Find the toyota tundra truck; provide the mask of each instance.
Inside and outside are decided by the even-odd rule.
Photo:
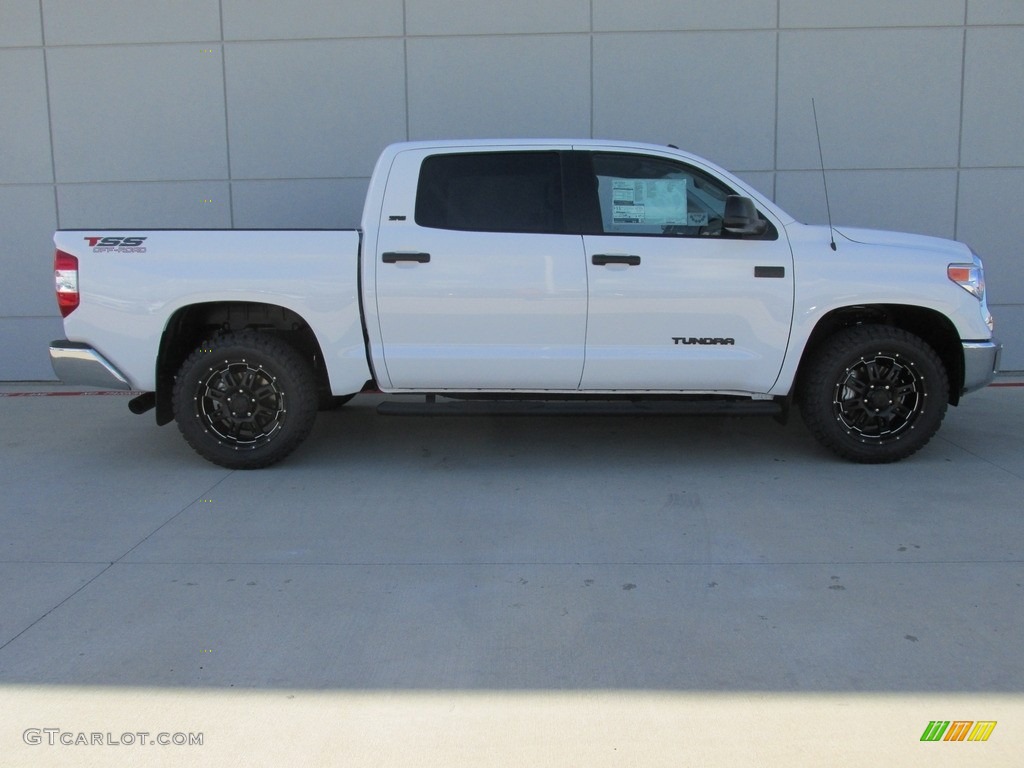
[[[423,397],[380,402],[384,413],[670,413],[772,414],[783,420],[794,403],[814,438],[843,458],[862,463],[893,462],[913,454],[934,436],[948,407],[993,380],[1001,351],[986,302],[982,260],[963,243],[926,236],[799,223],[747,183],[708,161],[670,146],[601,141],[471,141],[398,143],[383,150],[370,181],[359,230],[59,231],[54,235],[56,296],[66,337],[49,346],[54,372],[64,383],[138,392],[129,405],[134,414],[154,410],[158,426],[174,421],[196,453],[222,466],[241,469],[265,467],[289,455],[311,431],[317,412],[366,390]]]

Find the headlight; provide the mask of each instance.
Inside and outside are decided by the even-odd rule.
[[[975,255],[972,264],[959,263],[949,264],[947,268],[947,275],[949,279],[960,286],[980,300],[984,300],[985,290],[984,270],[980,258]]]

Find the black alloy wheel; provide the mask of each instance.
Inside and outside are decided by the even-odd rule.
[[[173,398],[175,418],[185,439],[200,455],[217,464],[234,469],[248,469],[264,467],[281,460],[295,449],[311,430],[317,410],[318,394],[310,366],[293,347],[275,336],[254,331],[224,333],[200,345],[184,362],[176,379]]]
[[[949,388],[948,375],[936,352],[921,339],[901,329],[874,325],[864,325],[844,329],[826,341],[809,363],[801,379],[799,395],[802,417],[813,435],[822,443],[844,458],[863,463],[881,463],[897,461],[914,453],[928,442],[940,426],[948,404]]]

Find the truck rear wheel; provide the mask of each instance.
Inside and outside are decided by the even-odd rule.
[[[936,352],[921,339],[901,329],[875,325],[863,325],[842,330],[827,340],[805,370],[798,393],[802,418],[816,439],[842,457],[860,463],[885,463],[901,460],[923,447],[938,430],[947,409],[949,388],[948,375]]]
[[[315,380],[310,367],[293,347],[273,335],[248,330],[221,334],[202,344],[183,363],[176,378],[173,395],[174,416],[180,430],[192,449],[211,462],[233,469],[256,469],[276,463],[292,452],[310,432],[316,416],[318,397]]]

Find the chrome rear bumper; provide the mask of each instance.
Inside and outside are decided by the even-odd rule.
[[[51,364],[56,375],[63,383],[121,390],[132,390],[131,386],[125,377],[97,351],[86,344],[61,340],[51,342],[49,349]]]

